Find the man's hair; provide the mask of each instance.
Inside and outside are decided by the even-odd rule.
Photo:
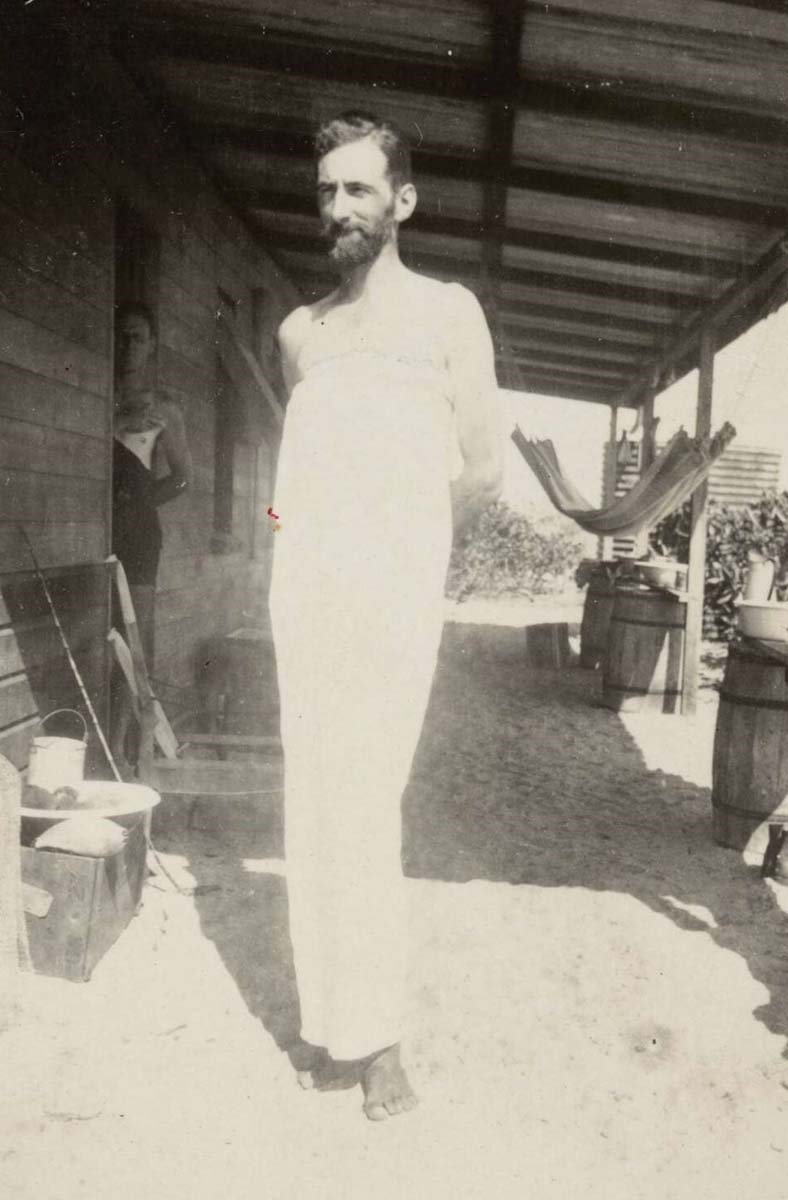
[[[142,301],[130,301],[117,306],[115,314],[115,323],[117,327],[123,319],[133,316],[141,318],[147,323],[151,336],[156,339],[157,333],[156,321],[152,310],[149,305]]]
[[[411,151],[410,146],[399,128],[391,122],[381,120],[375,116],[364,111],[352,110],[343,113],[320,126],[316,134],[314,144],[316,162],[338,147],[369,138],[385,155],[388,166],[388,173],[393,186],[397,188],[412,181]]]

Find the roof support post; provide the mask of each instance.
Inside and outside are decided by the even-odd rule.
[[[708,485],[705,479],[693,493],[691,504],[691,528],[689,548],[688,584],[682,688],[682,714],[691,715],[696,713],[702,636],[707,526],[707,505]],[[699,371],[695,436],[708,437],[711,430],[714,361],[716,345],[715,327],[711,326],[704,331],[700,342]]]
[[[641,473],[646,471],[652,464],[656,456],[656,429],[658,422],[655,418],[655,391],[651,389],[646,393],[642,409],[642,416],[643,432],[641,458]]]
[[[496,343],[501,341],[503,332],[497,314],[503,255],[503,239],[507,218],[508,179],[511,170],[520,73],[520,48],[523,27],[524,5],[521,0],[488,0],[491,29],[491,51],[487,73],[489,92],[485,154],[487,173],[483,197],[482,226],[482,282],[485,292],[482,298]],[[496,345],[500,355],[504,347]]]
[[[783,234],[756,263],[750,267],[702,314],[696,316],[663,353],[658,362],[651,365],[644,376],[635,379],[617,398],[619,404],[626,405],[636,402],[643,389],[654,376],[663,377],[672,369],[674,382],[695,365],[695,353],[700,354],[700,345],[704,335],[718,329],[720,334],[714,334],[717,342],[721,336],[726,341],[726,330],[742,311],[760,300],[767,312],[775,312],[774,288],[786,279],[788,271],[788,239]]]
[[[609,443],[613,451],[609,459],[608,468],[604,482],[604,492],[603,503],[607,505],[611,504],[615,498],[616,473],[615,468],[615,450],[618,434],[618,409],[617,405],[611,405],[610,410],[609,433]]]
[[[608,451],[605,456],[604,463],[604,470],[602,504],[606,506],[612,504],[615,498],[616,476],[616,450],[618,431],[618,408],[614,403],[610,408],[610,415],[608,439]],[[612,558],[613,548],[613,542],[612,538],[600,536],[598,544],[598,555],[601,560],[608,560]]]
[[[642,435],[640,451],[639,476],[643,475],[653,462],[656,456],[656,428],[657,422],[654,417],[655,399],[655,390],[652,386],[644,392],[640,413],[640,419],[642,427]],[[635,558],[640,559],[644,558],[648,555],[649,535],[649,528],[643,528],[634,536],[633,551]]]

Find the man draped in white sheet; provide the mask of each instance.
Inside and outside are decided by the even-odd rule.
[[[279,675],[285,770],[286,853],[291,930],[306,1055],[298,1075],[303,1086],[331,1087],[355,1078],[362,1084],[366,1116],[377,1121],[414,1107],[416,1099],[400,1061],[406,965],[406,897],[401,865],[401,802],[429,697],[442,629],[444,584],[453,533],[468,525],[499,493],[502,455],[492,343],[480,306],[472,293],[459,284],[438,282],[408,270],[398,258],[398,228],[417,205],[408,146],[393,125],[361,113],[347,113],[320,128],[316,141],[318,203],[323,228],[341,283],[327,298],[289,314],[279,331],[285,377],[291,390],[279,462],[275,506],[277,521],[271,608]]]

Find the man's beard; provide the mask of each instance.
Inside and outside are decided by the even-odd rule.
[[[395,223],[392,217],[387,214],[372,227],[367,229],[355,228],[347,230],[333,223],[326,229],[325,236],[329,244],[329,256],[339,269],[344,271],[373,262],[390,239]]]

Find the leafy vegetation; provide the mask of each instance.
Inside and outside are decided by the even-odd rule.
[[[704,599],[704,636],[726,640],[732,635],[736,617],[735,602],[742,592],[748,567],[748,551],[754,551],[780,562],[788,559],[788,491],[779,494],[765,493],[757,503],[742,507],[709,504]],[[664,519],[650,535],[650,545],[659,553],[687,562],[690,530],[690,501]],[[778,569],[778,578],[784,573]]]
[[[582,551],[581,545],[567,532],[548,519],[537,524],[499,500],[484,512],[462,543],[455,548],[448,573],[447,594],[452,600],[463,601],[471,597],[530,596],[560,590],[576,567]]]

